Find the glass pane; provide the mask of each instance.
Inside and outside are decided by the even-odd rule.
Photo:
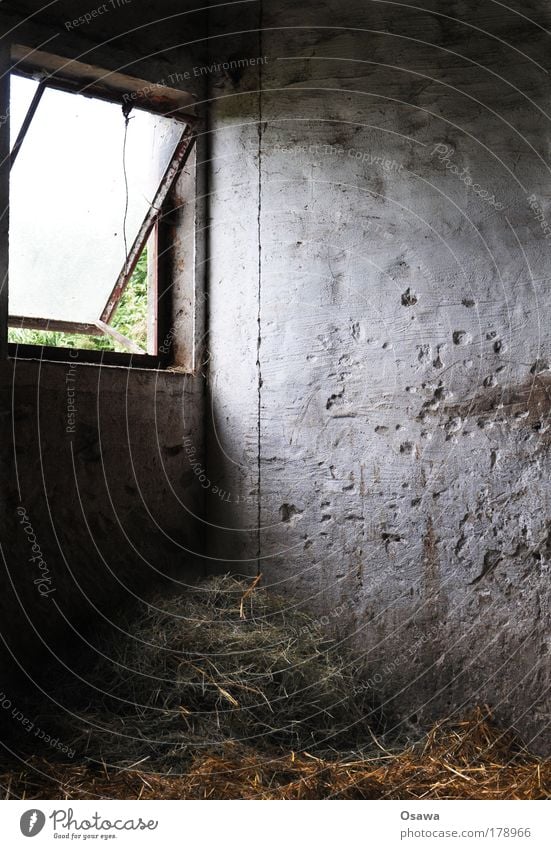
[[[120,105],[49,89],[44,94],[11,173],[9,301],[10,315],[60,320],[77,323],[90,323],[99,319],[125,260],[125,245],[130,250],[183,132],[182,125],[175,120],[135,110],[130,115],[125,149],[125,122]],[[14,102],[20,96],[14,86]]]
[[[134,271],[119,301],[111,321],[110,326],[147,351],[148,346],[147,327],[148,299],[147,295],[148,273],[148,247],[142,253]],[[43,347],[54,347],[112,351],[128,353],[128,348],[120,342],[107,334],[86,335],[59,331],[30,329],[11,325],[8,329],[8,342],[17,344],[36,345]]]

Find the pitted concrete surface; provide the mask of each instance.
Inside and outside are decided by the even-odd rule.
[[[315,10],[280,1],[266,4],[247,25],[253,33],[248,51],[268,58],[257,71],[218,89],[212,122],[211,283],[211,392],[214,414],[208,457],[211,470],[232,500],[210,499],[210,553],[244,571],[262,571],[266,582],[313,603],[354,653],[396,721],[415,724],[482,701],[544,747],[549,719],[549,410],[549,244],[548,85],[547,12],[540,2],[512,12],[497,4],[432,3],[423,11],[410,4],[321,3]]]

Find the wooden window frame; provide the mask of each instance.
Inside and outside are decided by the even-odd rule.
[[[92,335],[110,335],[117,338],[117,331],[107,325],[115,312],[123,292],[146,245],[150,244],[148,299],[148,351],[144,354],[136,345],[136,351],[121,352],[7,343],[7,353],[10,358],[98,364],[162,370],[171,364],[171,355],[160,351],[162,341],[168,330],[172,312],[170,270],[167,262],[169,218],[176,183],[192,152],[196,138],[193,99],[189,93],[90,65],[19,45],[12,45],[10,73],[39,79],[48,87],[121,104],[130,111],[135,106],[151,113],[176,118],[182,122],[182,135],[148,212],[100,318],[93,324],[80,324],[44,319],[9,316],[5,332],[9,326]],[[16,156],[20,145],[16,143],[13,150]]]

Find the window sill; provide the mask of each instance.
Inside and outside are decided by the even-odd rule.
[[[170,359],[165,355],[158,356],[130,354],[117,352],[53,347],[8,343],[7,347],[8,359],[16,361],[22,360],[27,361],[75,363],[107,367],[117,367],[148,370],[171,370]]]

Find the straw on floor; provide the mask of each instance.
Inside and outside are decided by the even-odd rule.
[[[381,757],[370,759],[322,759],[306,753],[268,756],[264,753],[228,744],[223,755],[196,756],[188,772],[181,776],[166,776],[133,770],[123,771],[100,766],[57,764],[36,760],[0,777],[4,798],[53,799],[274,799],[278,800],[329,799],[551,799],[551,761],[539,759],[526,752],[512,736],[495,727],[487,711],[478,709],[461,721],[438,724],[427,737],[422,748],[415,746],[397,754],[379,752]]]
[[[58,700],[67,710],[45,705],[36,723],[51,730],[80,755],[92,760],[125,767],[146,761],[148,770],[182,772],[200,752],[216,752],[228,741],[267,750],[274,746],[323,754],[372,747],[371,730],[377,731],[380,719],[372,692],[360,686],[353,661],[341,653],[325,628],[291,602],[263,587],[260,578],[253,580],[226,575],[211,577],[181,591],[155,596],[148,603],[116,617],[117,626],[96,639],[97,663],[83,675],[86,685],[69,677],[65,689],[58,687]]]
[[[97,662],[86,674],[87,683],[76,687],[73,679],[57,689],[57,700],[65,709],[45,705],[32,717],[41,728],[47,728],[76,753],[72,763],[28,755],[0,772],[4,798],[285,799],[468,798],[477,799],[543,799],[551,796],[551,761],[538,759],[523,749],[516,737],[495,727],[489,709],[481,707],[462,719],[450,719],[435,726],[425,740],[411,745],[385,739],[381,713],[368,689],[359,685],[352,659],[342,654],[322,626],[290,602],[263,588],[260,581],[223,576],[207,579],[182,592],[159,596],[116,619],[115,627],[96,638]]]

